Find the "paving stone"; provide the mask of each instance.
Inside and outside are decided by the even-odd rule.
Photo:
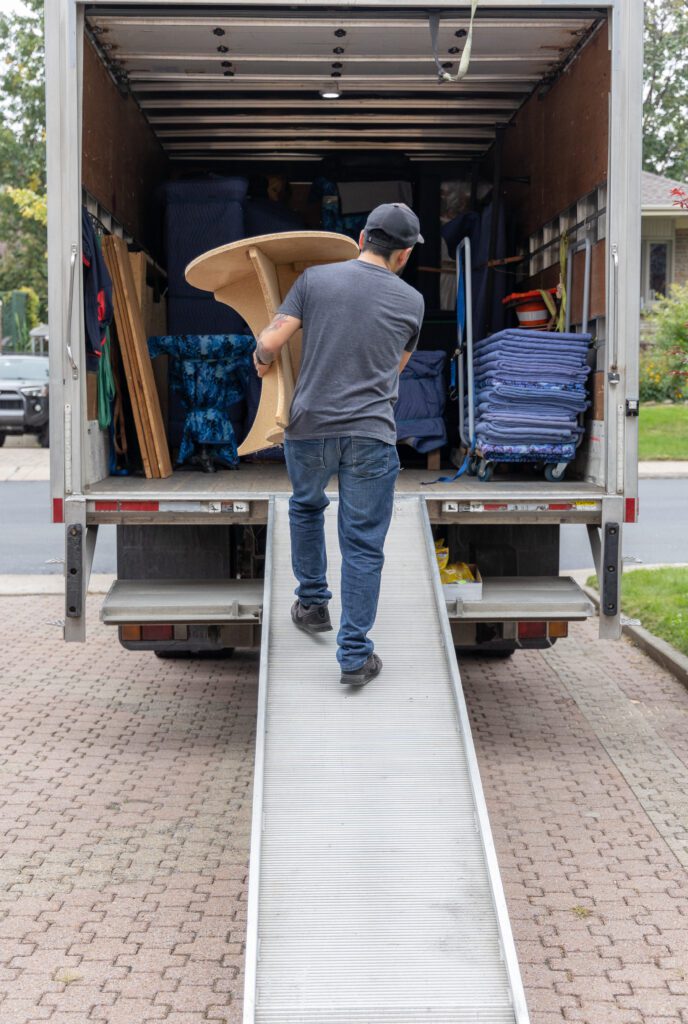
[[[13,686],[0,685],[0,747],[12,782],[0,794],[0,836],[5,856],[0,864],[0,992],[12,984],[15,1024],[129,1024],[160,1020],[180,1024],[209,1020],[239,1024],[241,1017],[257,667],[257,654],[239,652],[232,663],[160,662],[149,654],[124,652],[97,619],[98,599],[89,599],[89,639],[85,648],[61,645],[47,619],[60,617],[60,599],[50,597],[0,598],[0,645]],[[688,693],[630,644],[598,641],[595,623],[573,624],[570,638],[546,652],[519,652],[507,663],[462,657],[460,668],[533,1024],[575,1021],[599,1024],[687,1024],[688,932],[688,838],[682,828],[688,808]],[[62,987],[54,979],[58,971],[70,971],[80,979]]]

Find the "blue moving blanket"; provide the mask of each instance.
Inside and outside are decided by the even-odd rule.
[[[211,447],[213,455],[230,467],[238,467],[237,443],[243,439],[246,410],[246,397],[251,379],[256,376],[251,359],[256,343],[251,335],[178,335],[152,337],[147,340],[151,358],[164,354],[169,356],[169,380],[171,392],[179,396],[185,412],[182,438],[177,460],[178,465],[185,463],[195,454],[200,446]]]
[[[590,406],[585,386],[591,370],[586,361],[591,339],[589,335],[508,329],[478,341],[474,347],[474,361],[477,451],[494,461],[571,461],[584,430],[579,421],[581,414]]]
[[[395,411],[398,440],[406,442],[422,454],[446,445],[447,437],[444,417],[445,395],[444,366],[446,357],[444,351],[423,351],[414,353],[400,378],[399,396]]]

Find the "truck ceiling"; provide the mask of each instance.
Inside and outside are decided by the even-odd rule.
[[[506,123],[534,88],[555,80],[607,15],[604,9],[478,8],[469,70],[462,82],[439,82],[433,54],[427,11],[408,7],[402,13],[382,9],[248,8],[130,4],[86,7],[87,28],[120,88],[134,95],[168,156],[175,161],[223,160],[319,160],[325,152],[384,149],[405,152],[411,159],[427,161],[473,159],[483,156],[493,144],[497,127]],[[438,39],[439,61],[451,76],[456,74],[467,35],[469,10],[441,12]],[[340,96],[328,100],[321,94],[334,91]]]

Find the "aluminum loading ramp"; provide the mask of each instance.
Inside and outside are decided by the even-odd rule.
[[[423,499],[398,497],[386,547],[386,563],[375,640],[385,666],[381,676],[359,692],[340,686],[333,633],[314,639],[294,629],[288,612],[293,598],[287,500],[274,499],[269,516],[248,912],[244,1024],[409,1024],[413,1022],[527,1024],[528,1016],[482,791]],[[339,558],[334,502],[325,516],[332,586],[338,594]],[[335,624],[340,616],[336,597],[330,606]]]

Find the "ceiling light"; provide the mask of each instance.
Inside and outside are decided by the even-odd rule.
[[[320,90],[320,96],[324,99],[340,99],[341,93],[337,84],[334,83],[327,86]]]

